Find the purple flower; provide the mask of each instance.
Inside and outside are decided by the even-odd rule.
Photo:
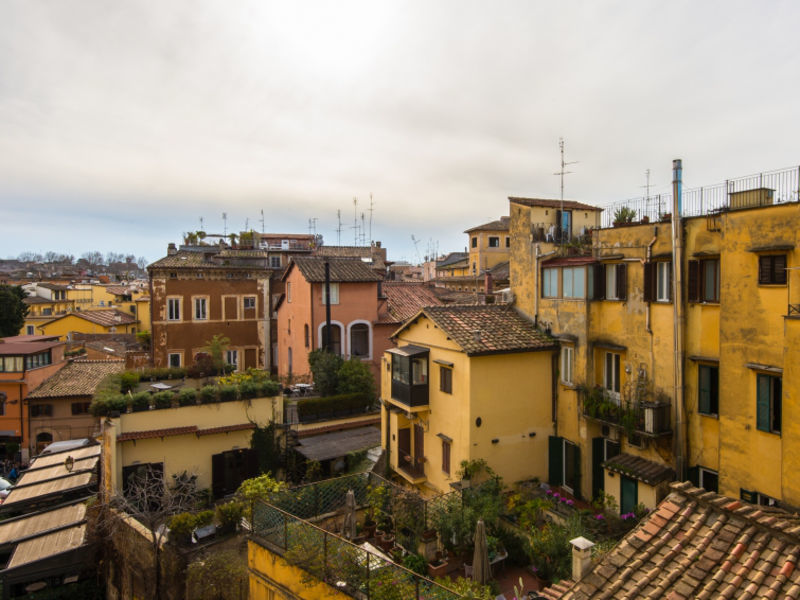
[[[561,497],[559,493],[558,492],[554,492],[556,493],[553,493],[553,497],[555,498],[559,498]]]
[[[572,506],[574,505],[574,501],[571,499],[567,499],[566,502],[567,505]]]
[[[604,515],[599,513],[595,515],[595,518],[598,520],[602,520],[604,519]]]
[[[547,489],[546,491],[546,495],[551,495],[551,496],[553,495],[553,491],[551,489]]]

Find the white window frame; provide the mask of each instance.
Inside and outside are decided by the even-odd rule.
[[[274,256],[270,256],[270,268],[280,268],[281,266],[281,258],[282,257],[273,255]]]
[[[331,301],[331,305],[339,305],[339,282],[330,282]],[[322,284],[322,291],[321,295],[322,299],[322,304],[325,305],[327,296],[326,295],[326,291],[325,284]]]
[[[183,364],[183,352],[168,352],[167,357],[168,358],[167,365],[170,367],[181,367]],[[178,362],[177,366],[172,364],[172,358],[177,356]]]
[[[660,261],[656,263],[656,301],[661,302],[670,302],[671,269],[671,261]]]
[[[563,294],[563,298],[586,299],[586,290],[587,286],[586,275],[586,268],[583,266],[577,266],[573,267],[563,267],[561,271]],[[576,293],[575,281],[580,281],[582,288],[581,293]],[[569,290],[567,285],[569,279]]]
[[[181,321],[181,309],[182,297],[167,297],[167,321]]]
[[[365,320],[357,320],[348,324],[347,329],[347,347],[348,357],[353,357],[352,348],[352,340],[351,335],[353,326],[360,324],[367,326],[368,346],[368,351],[367,355],[354,357],[361,360],[371,360],[373,352],[373,339],[371,323]]]
[[[706,489],[704,479],[704,474],[707,473],[717,477],[717,484],[719,484],[719,472],[714,470],[703,467],[698,467],[698,482],[700,487]]]
[[[567,385],[573,385],[574,354],[574,346],[570,345],[563,345],[561,348],[561,382]]]
[[[26,335],[34,335],[35,333],[35,327],[32,325],[27,325],[26,328]]]
[[[621,353],[610,351],[605,351],[603,359],[603,386],[607,395],[618,404],[620,401],[620,395],[621,383],[619,380],[621,377]],[[609,368],[609,360],[612,361]]]
[[[256,303],[257,301],[256,296],[243,296],[243,309],[256,309]],[[249,307],[248,304],[252,304]]]
[[[198,297],[193,297],[193,320],[198,321],[204,321],[208,320],[208,297],[204,296]]]
[[[239,371],[239,353],[237,349],[226,349],[226,363],[234,366],[236,371]],[[230,359],[233,358],[233,360]]]
[[[605,274],[604,273],[606,283],[605,288],[605,299],[610,300],[618,300],[617,289],[617,263],[606,264],[604,268]]]
[[[341,356],[345,356],[347,340],[344,336],[346,335],[347,331],[345,327],[341,322],[334,320],[331,321],[331,327],[340,327],[341,337],[341,344],[340,342],[341,350]],[[318,327],[318,344],[317,348],[322,349],[324,348],[323,338],[322,331],[326,324],[324,320]]]
[[[552,268],[542,268],[542,290],[543,288],[542,296],[545,298],[559,298],[559,279],[560,269],[554,267]]]

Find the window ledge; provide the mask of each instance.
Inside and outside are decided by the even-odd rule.
[[[563,388],[567,389],[576,390],[578,386],[574,383],[570,383],[560,380],[560,384]]]
[[[697,414],[704,417],[710,418],[715,420],[719,420],[719,415],[715,413],[705,413],[698,411],[697,410]]]

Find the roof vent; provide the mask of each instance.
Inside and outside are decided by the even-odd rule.
[[[473,340],[476,342],[481,342],[481,330],[477,329],[479,330],[473,330],[472,332],[473,336]]]

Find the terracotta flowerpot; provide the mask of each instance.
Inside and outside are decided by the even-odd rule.
[[[447,561],[441,560],[436,563],[427,563],[427,567],[429,576],[432,579],[436,577],[443,577],[448,573],[449,565]]]

